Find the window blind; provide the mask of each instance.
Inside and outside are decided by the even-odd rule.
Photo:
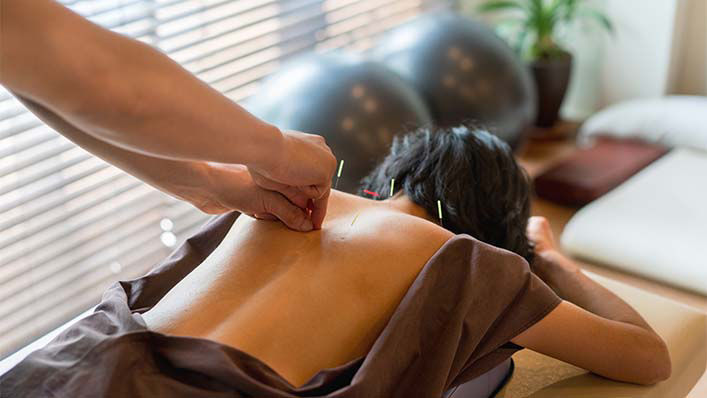
[[[82,150],[39,121],[5,90],[0,87],[0,359],[60,325],[98,302],[103,291],[115,281],[138,277],[167,255],[173,246],[194,232],[208,217],[188,205],[165,195]],[[233,100],[239,102],[254,94],[260,80],[278,69],[287,59],[309,51],[324,52],[344,47],[364,52],[385,31],[426,10],[448,6],[444,0],[65,0],[61,3],[98,24],[156,47]]]

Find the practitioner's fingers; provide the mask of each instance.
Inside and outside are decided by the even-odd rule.
[[[270,179],[264,176],[258,172],[250,168],[247,169],[251,175],[253,180],[256,184],[262,188],[269,190],[279,190],[287,187],[287,185]]]
[[[311,221],[314,229],[321,229],[324,220],[326,215],[328,203],[328,199],[331,191],[331,189],[327,189],[320,198],[310,201],[309,208],[311,211]]]
[[[256,213],[252,215],[254,216],[253,217],[259,220],[276,221],[279,219],[271,214],[265,213]]]
[[[306,209],[304,210],[291,202],[284,196],[278,192],[270,191],[263,191],[263,202],[262,207],[266,213],[273,215],[283,222],[288,228],[299,231],[306,232],[313,230],[313,224],[308,215]]]
[[[303,189],[300,187],[294,187],[271,180],[256,172],[249,169],[251,175],[254,183],[260,187],[267,190],[280,192],[282,194],[286,197],[293,203],[302,209],[306,209],[308,200],[309,198],[313,198],[311,195],[311,189]],[[317,194],[316,198],[322,195],[321,194]]]
[[[308,198],[315,200],[323,199],[325,194],[328,197],[331,186],[329,185],[323,186],[313,185],[308,186],[301,186],[296,188],[301,192]]]

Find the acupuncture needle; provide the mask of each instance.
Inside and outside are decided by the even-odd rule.
[[[394,189],[394,183],[395,179],[393,177],[391,180],[391,185],[389,197],[392,197]],[[364,189],[364,193],[374,196],[380,196],[375,192],[370,191]],[[360,212],[355,215],[355,216],[351,223],[352,227],[353,225],[357,219],[360,213]],[[339,175],[341,171],[341,167],[343,166],[343,160],[342,160],[339,171]],[[338,183],[338,178],[337,181]]]
[[[337,189],[339,180],[341,176],[344,163],[344,162],[343,158],[340,162],[339,168],[338,169],[337,178],[335,184],[334,189]]]
[[[440,223],[441,224],[439,225],[443,227],[442,220],[442,214],[441,201],[439,200],[437,201],[438,213]]]

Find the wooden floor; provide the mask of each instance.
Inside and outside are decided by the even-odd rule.
[[[595,273],[645,290],[693,307],[707,314],[707,297],[675,288],[640,276],[630,274],[589,262],[577,261],[582,268]],[[520,153],[519,160],[531,176],[536,176],[563,158],[568,156],[577,149],[572,139],[550,141],[530,141]],[[546,217],[551,225],[556,237],[560,236],[567,222],[578,209],[555,204],[537,197],[533,202],[532,214]],[[707,398],[707,372],[691,392],[687,398]]]

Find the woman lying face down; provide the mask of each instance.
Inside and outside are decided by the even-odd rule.
[[[461,127],[443,131],[420,130],[396,139],[387,158],[362,182],[364,188],[386,199],[373,200],[332,190],[328,213],[321,230],[304,234],[292,231],[281,224],[239,217],[213,253],[175,286],[153,308],[141,315],[150,329],[167,334],[206,338],[237,348],[261,360],[294,386],[302,385],[321,369],[335,368],[367,354],[425,264],[455,234],[468,234],[482,241],[513,252],[532,262],[531,269],[563,300],[551,312],[509,340],[513,343],[549,355],[612,379],[650,385],[670,376],[670,360],[665,344],[636,311],[618,297],[586,277],[573,262],[558,252],[546,220],[529,216],[530,182],[522,169],[517,165],[508,146],[487,132]],[[441,201],[443,229],[438,223],[437,201]],[[394,196],[389,197],[391,180],[394,179]]]
[[[509,146],[495,136],[484,131],[465,127],[459,127],[448,130],[436,131],[421,129],[395,139],[389,155],[362,181],[362,186],[370,191],[383,193],[379,198],[387,198],[392,179],[395,193],[401,195],[415,207],[423,209],[426,217],[438,223],[438,200],[442,209],[442,226],[455,234],[466,233],[486,243],[517,253],[530,262],[534,256],[525,231],[530,211],[530,200],[531,184],[525,171],[517,164]]]

